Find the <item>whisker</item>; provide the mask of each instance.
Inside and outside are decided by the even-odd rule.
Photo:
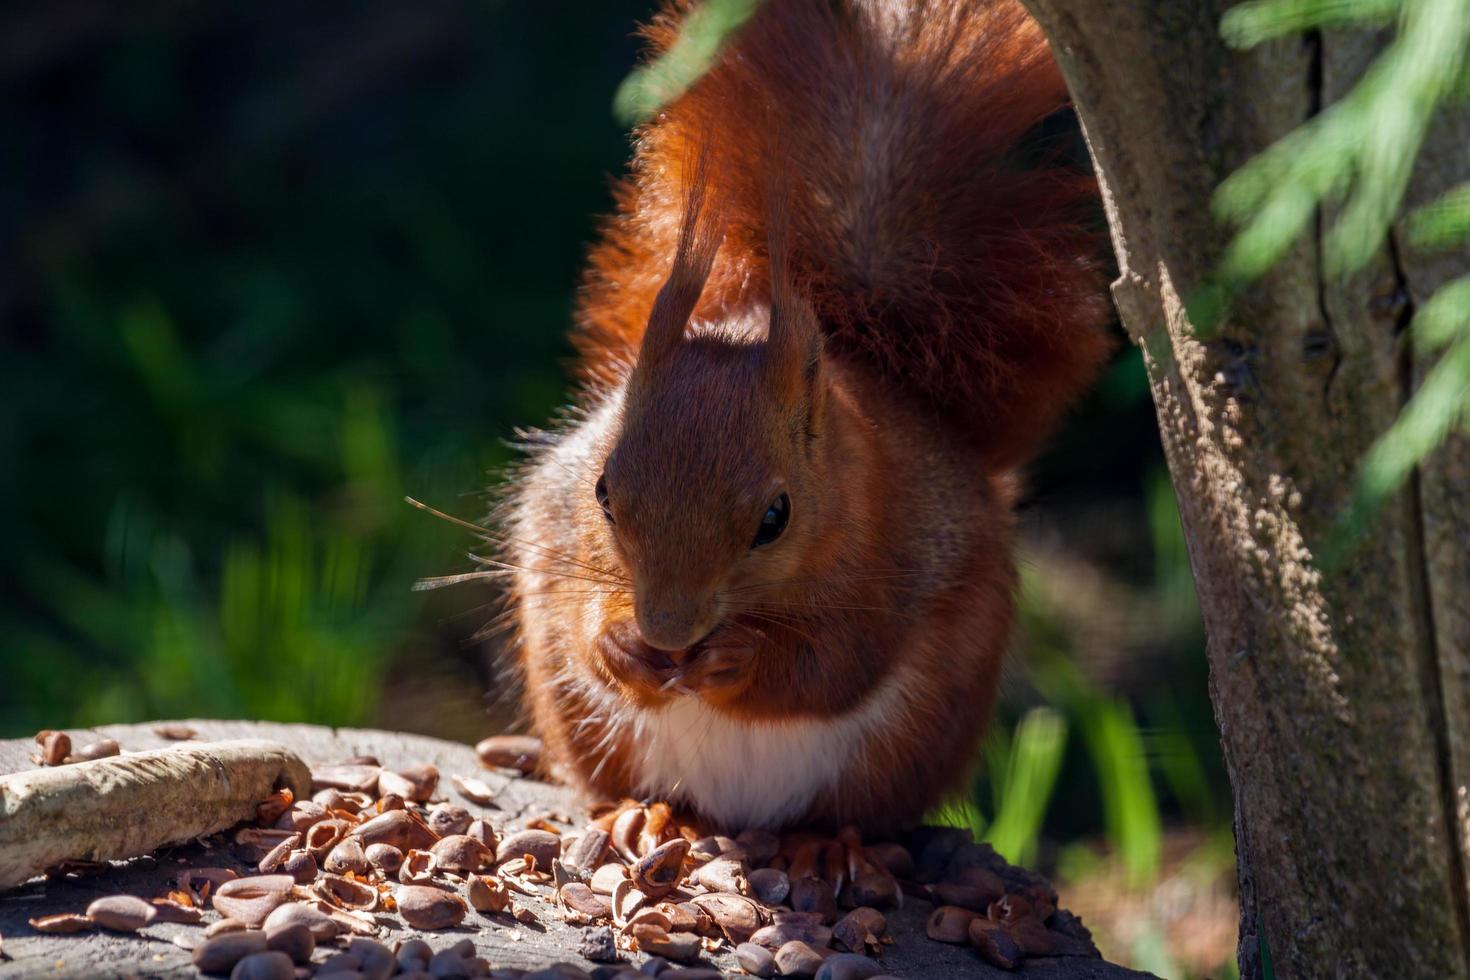
[[[457,574],[419,578],[411,587],[411,591],[429,591],[473,581],[498,578],[503,575],[509,573],[494,571],[478,571]]]
[[[404,500],[411,505],[432,515],[471,532],[487,541],[502,544],[514,544],[537,551],[543,556],[612,577],[623,578],[615,572],[580,560],[572,556],[566,555],[537,542],[512,537],[484,526],[455,517],[409,496],[405,496]]]
[[[525,566],[473,554],[469,554],[467,558],[478,564],[511,572],[522,571],[562,578],[583,581],[603,585],[625,586],[629,584],[625,581],[607,579],[594,576],[580,575],[541,567]]]

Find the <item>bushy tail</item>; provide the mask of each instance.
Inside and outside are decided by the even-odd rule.
[[[931,406],[938,423],[959,425],[1002,466],[1024,460],[1098,371],[1109,349],[1094,183],[1063,164],[1020,160],[1021,137],[1066,103],[1066,91],[1039,29],[1014,0],[938,0],[914,3],[853,0],[768,0],[725,46],[713,67],[640,133],[632,176],[619,187],[618,210],[592,254],[581,309],[579,340],[591,380],[614,381],[634,355],[653,300],[673,255],[691,145],[709,143],[711,190],[728,221],[725,240],[701,305],[702,316],[766,298],[766,200],[773,169],[786,170],[777,185],[789,188],[790,265],[822,321],[829,351],[867,362],[893,386]],[[671,45],[688,4],[678,0],[647,30],[655,54]]]

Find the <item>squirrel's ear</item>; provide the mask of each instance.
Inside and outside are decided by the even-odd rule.
[[[780,167],[772,169],[783,174],[767,191],[766,214],[768,261],[770,284],[770,319],[767,344],[767,369],[779,393],[796,396],[809,390],[819,367],[822,342],[820,326],[810,303],[793,282],[789,260],[791,240],[789,212],[789,183]]]
[[[707,201],[710,150],[707,137],[686,160],[683,184],[686,194],[678,242],[670,274],[655,299],[641,345],[633,379],[645,378],[679,344],[711,272],[714,260],[724,238],[724,222],[718,207]]]

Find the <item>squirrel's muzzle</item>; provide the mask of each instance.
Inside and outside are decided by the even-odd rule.
[[[658,650],[669,652],[677,662],[683,654],[705,637],[718,625],[719,614],[711,598],[700,599],[681,592],[665,592],[661,590],[636,588],[635,614],[638,627],[646,644]]]

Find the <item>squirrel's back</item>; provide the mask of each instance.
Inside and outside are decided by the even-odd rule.
[[[617,188],[618,210],[592,251],[580,306],[578,339],[586,379],[594,385],[616,385],[634,359],[657,291],[669,273],[693,160],[703,152],[708,199],[720,208],[726,236],[696,315],[713,320],[767,300],[766,217],[773,186],[785,201],[792,278],[809,296],[832,354],[865,363],[892,387],[926,406],[938,423],[955,425],[999,467],[1024,461],[1095,374],[1109,351],[1093,182],[1063,162],[1021,158],[1026,134],[1066,103],[1066,91],[1040,30],[1015,0],[942,0],[912,3],[853,0],[767,0],[727,42],[710,70],[639,132],[632,175]],[[655,56],[670,47],[691,4],[676,0],[646,30]]]

